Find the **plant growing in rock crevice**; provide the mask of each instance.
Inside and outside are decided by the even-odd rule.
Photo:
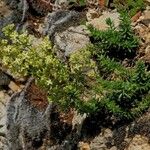
[[[144,0],[135,0],[137,1],[133,0],[124,0],[126,1],[118,0],[114,0],[113,3],[115,7],[119,10],[123,10],[123,9],[127,10],[129,15],[131,16],[129,17],[132,17],[139,11],[143,10],[145,7]]]
[[[94,49],[96,50],[95,53],[98,54],[104,53],[109,56],[112,57],[119,59],[129,58],[133,58],[134,57],[136,52],[136,48],[138,47],[138,38],[135,36],[133,31],[131,27],[131,22],[126,12],[122,12],[120,15],[120,24],[118,28],[115,28],[113,23],[110,19],[109,17],[106,21],[109,27],[107,30],[103,31],[97,29],[91,26],[88,27],[91,32],[91,39],[96,48]]]
[[[134,48],[137,43],[136,38],[129,32],[130,28],[124,33],[124,26],[119,30],[120,36],[124,35],[128,36],[120,42],[122,42],[121,47],[117,41],[116,44],[111,41],[107,41],[111,43],[109,47],[106,46],[106,37],[104,43],[102,44],[103,52],[94,48],[100,46],[101,38],[101,33],[94,31],[93,35],[97,35],[94,39],[94,45],[90,46],[86,49],[82,49],[72,54],[66,64],[61,62],[56,56],[52,49],[51,45],[48,38],[44,38],[38,43],[34,44],[34,37],[25,32],[23,33],[18,33],[13,30],[13,26],[9,26],[4,29],[4,31],[6,38],[0,40],[1,64],[11,70],[12,73],[21,76],[31,76],[35,78],[38,85],[47,91],[49,100],[57,103],[61,108],[66,109],[70,107],[74,108],[79,111],[77,112],[90,114],[95,113],[101,110],[105,110],[118,118],[133,118],[139,115],[150,106],[150,78],[145,66],[142,62],[138,62],[133,68],[126,68],[120,63],[115,61],[115,59],[111,59],[108,54],[112,45],[116,47],[116,53],[123,52],[128,53],[130,48]],[[118,31],[114,31],[112,26],[110,30],[112,34],[118,34]],[[129,45],[124,45],[123,41],[129,42]],[[125,51],[121,51],[123,47]],[[126,52],[124,48],[128,48]],[[105,54],[103,51],[106,50]],[[95,60],[95,55],[97,56]]]

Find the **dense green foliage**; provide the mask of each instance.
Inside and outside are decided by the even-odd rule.
[[[145,0],[123,0],[125,1],[121,0],[114,0],[113,2],[116,8],[118,8],[118,10],[123,10],[121,9],[127,10],[129,14],[131,17],[135,15],[138,11],[143,10],[145,6],[144,1]]]
[[[126,68],[124,67],[120,64],[114,61],[107,57],[107,58],[102,56],[99,61],[100,68],[99,66],[99,68],[101,77],[102,78],[98,79],[100,84],[98,85],[102,86],[102,90],[105,91],[104,97],[101,99],[103,105],[106,109],[107,110],[111,112],[116,116],[121,117],[132,118],[141,114],[144,110],[150,106],[150,92],[149,94],[150,86],[150,74],[144,69],[146,69],[144,63],[140,62],[137,63],[134,68]]]
[[[93,38],[93,44],[72,54],[67,62],[64,63],[59,60],[53,50],[47,37],[44,38],[37,41],[34,37],[25,32],[23,33],[19,33],[14,30],[12,25],[6,27],[4,31],[6,38],[0,40],[0,56],[1,62],[5,68],[6,67],[14,74],[20,76],[33,76],[36,80],[37,84],[47,91],[49,100],[58,103],[61,108],[66,109],[71,107],[77,109],[81,113],[85,113],[89,114],[104,110],[119,118],[133,118],[139,115],[150,106],[150,75],[145,66],[143,62],[137,62],[135,66],[131,67],[124,67],[120,62],[116,61],[116,57],[118,60],[121,53],[122,53],[124,57],[128,56],[133,52],[138,45],[138,39],[135,37],[131,28],[129,20],[123,16],[120,25],[119,29],[115,29],[112,22],[108,19],[107,21],[110,27],[107,31],[99,31],[90,27],[91,34]],[[113,56],[112,49],[115,54]]]
[[[108,18],[106,21],[109,27],[106,31],[101,31],[96,29],[91,26],[89,26],[89,30],[91,31],[91,37],[94,44],[97,47],[96,52],[98,54],[105,53],[110,56],[112,56],[116,58],[123,59],[127,57],[132,57],[134,56],[136,52],[136,48],[138,47],[138,40],[133,31],[132,32],[131,23],[129,17],[126,12],[122,12],[120,15],[120,24],[118,28],[115,28],[113,22]]]

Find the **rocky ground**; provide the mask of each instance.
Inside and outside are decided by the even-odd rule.
[[[66,113],[63,113],[58,110],[57,106],[51,106],[47,101],[45,93],[40,89],[34,85],[34,82],[27,81],[24,79],[18,79],[10,75],[9,71],[1,68],[0,75],[0,150],[24,150],[28,149],[39,150],[70,150],[74,149],[85,150],[150,150],[150,110],[134,121],[130,122],[121,122],[115,121],[113,122],[102,114],[95,114],[94,116],[86,117],[86,114],[82,116],[76,113],[73,109]],[[108,28],[104,20],[109,17],[114,21],[116,28],[119,23],[119,15],[116,10],[102,9],[101,8],[98,2],[89,0],[89,4],[87,8],[79,8],[75,6],[71,6],[71,8],[65,0],[56,0],[56,3],[52,2],[50,9],[48,9],[43,13],[42,8],[43,10],[47,4],[43,2],[39,10],[37,9],[40,2],[40,0],[33,4],[32,0],[28,7],[32,9],[29,11],[27,7],[17,1],[2,0],[0,3],[0,36],[3,36],[1,29],[6,25],[10,23],[15,23],[18,29],[27,29],[30,33],[35,35],[36,40],[45,35],[49,36],[53,43],[54,49],[59,57],[64,61],[74,52],[84,47],[90,43],[89,34],[84,23],[91,24],[102,31]],[[140,45],[136,59],[142,59],[148,64],[150,64],[150,1],[148,0],[146,8],[143,12],[138,12],[132,19],[132,25],[136,33],[140,38]],[[34,121],[26,122],[31,116],[35,118]],[[14,120],[16,113],[19,113],[18,118]],[[13,141],[13,146],[8,143],[8,141]],[[8,134],[11,135],[13,132],[13,136],[5,136]],[[25,6],[26,12],[22,11]],[[12,94],[19,92],[16,96]],[[12,133],[8,132],[8,127]],[[29,101],[28,103],[22,99]],[[9,109],[11,113],[8,115]],[[20,108],[22,112],[19,112]],[[29,113],[28,115],[23,115]]]

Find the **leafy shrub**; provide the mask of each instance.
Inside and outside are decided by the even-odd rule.
[[[29,35],[25,31],[25,33],[20,34],[15,31],[14,30],[12,25],[7,27],[4,30],[6,38],[6,39],[0,41],[1,60],[3,65],[9,68],[14,75],[19,76],[32,76],[36,78],[39,85],[47,90],[49,94],[49,98],[50,100],[54,98],[54,97],[59,100],[61,96],[61,92],[63,88],[67,88],[67,84],[66,87],[63,86],[69,81],[69,74],[67,70],[67,67],[63,64],[57,59],[52,51],[51,43],[49,41],[47,37],[41,40],[41,42],[34,44],[35,42],[33,36]]]
[[[139,115],[144,111],[150,106],[150,76],[148,71],[147,73],[145,66],[142,62],[138,62],[133,68],[126,68],[114,59],[111,59],[106,55],[98,53],[96,61],[95,60],[95,53],[93,56],[92,47],[93,45],[86,48],[87,49],[82,49],[72,54],[69,59],[67,63],[63,63],[58,59],[53,51],[50,43],[47,37],[43,38],[40,42],[35,44],[33,36],[29,35],[25,32],[20,34],[13,30],[13,26],[7,26],[4,30],[7,39],[0,39],[0,50],[1,54],[0,56],[1,62],[4,66],[11,70],[12,73],[21,76],[31,76],[35,77],[37,84],[43,88],[48,92],[48,96],[49,100],[58,103],[61,108],[66,109],[72,107],[78,110],[78,112],[90,114],[99,111],[104,110],[119,118],[133,118]]]
[[[130,16],[130,17],[134,16],[137,12],[143,9],[144,9],[145,6],[144,1],[145,0],[124,0],[126,1],[118,0],[114,0],[114,2],[113,2],[115,7],[119,9],[117,10],[122,10],[123,9],[127,10]]]
[[[126,68],[117,62],[115,62],[109,58],[108,57],[104,57],[102,56],[101,60],[98,62],[102,65],[101,66],[100,70],[102,70],[101,78],[98,79],[100,84],[98,85],[98,89],[100,85],[103,92],[104,92],[104,96],[103,97],[100,101],[105,109],[110,112],[114,114],[116,116],[120,118],[133,118],[140,115],[140,114],[150,106],[150,79],[149,72],[147,72],[144,63],[140,62],[137,62],[136,66],[133,68]],[[107,79],[106,77],[107,74]]]
[[[134,55],[135,57],[136,49],[138,46],[138,40],[133,31],[132,32],[131,23],[129,17],[125,12],[122,12],[120,15],[120,24],[118,28],[115,28],[113,23],[110,19],[109,17],[106,21],[106,22],[109,26],[109,28],[107,30],[103,31],[97,29],[91,26],[89,26],[89,30],[91,31],[91,37],[92,41],[96,48],[94,49],[96,50],[95,53],[99,54],[104,53],[108,55],[119,59],[123,59],[127,57],[131,59]]]
[[[79,110],[81,110],[81,105],[83,105],[83,102],[81,102],[81,98],[84,90],[85,90],[85,84],[86,76],[82,72],[86,67],[90,68],[94,65],[89,61],[90,53],[86,51],[81,59],[85,59],[80,64],[76,65],[76,57],[73,58],[74,55],[72,55],[70,64],[65,64],[60,61],[52,50],[51,44],[46,36],[38,42],[35,38],[27,33],[28,32],[20,33],[16,32],[13,25],[9,25],[3,30],[7,39],[0,39],[0,51],[1,55],[0,56],[1,62],[3,66],[9,69],[13,75],[18,76],[22,76],[29,77],[31,76],[35,78],[38,85],[45,89],[48,93],[48,98],[50,101],[54,101],[60,105],[63,109],[67,109],[70,107],[75,107]],[[85,64],[86,62],[86,66],[84,66]],[[89,63],[89,67],[88,66]]]

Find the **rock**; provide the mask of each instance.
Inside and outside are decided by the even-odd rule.
[[[150,19],[150,11],[148,10],[146,10],[143,15],[144,15],[144,19]]]
[[[2,137],[0,137],[0,150],[9,150],[7,145],[8,145],[6,138]]]
[[[11,80],[10,76],[5,73],[1,70],[0,71],[0,86],[5,85],[9,85],[9,84]]]
[[[150,54],[150,45],[148,45],[145,50],[145,54]]]
[[[79,150],[91,150],[90,147],[91,146],[87,143],[81,142],[79,142],[79,146],[78,144]]]
[[[150,0],[144,0],[146,1],[149,6],[150,4]]]
[[[56,32],[60,32],[64,31],[68,28],[73,25],[74,26],[78,24],[79,24],[79,23],[81,19],[81,18],[80,14],[74,11],[67,11],[63,10],[59,10],[54,12],[53,12],[47,15],[42,33],[45,35],[49,35],[51,39],[53,39]]]
[[[145,150],[149,150],[150,148],[149,140],[150,136],[150,113],[148,110],[148,112],[144,114],[139,118],[136,120],[125,125],[124,123],[117,123],[114,127],[110,128],[108,128],[102,127],[100,133],[94,137],[95,138],[91,140],[90,146],[91,150],[140,150],[144,149]]]
[[[19,7],[18,4],[15,3],[18,1],[14,0],[12,1],[8,0],[5,2],[9,2],[8,3],[10,6],[11,4],[15,7],[14,8],[12,11],[7,5],[6,7],[5,3],[1,2],[0,3],[0,37],[3,37],[4,36],[2,32],[2,29],[9,24],[14,24],[12,23],[16,24],[20,22],[22,18],[22,6]]]
[[[150,10],[150,6],[146,6],[146,10]]]
[[[66,10],[69,5],[69,1],[67,0],[55,0],[55,4],[57,8],[58,6],[59,10],[60,8],[65,10],[65,8]]]
[[[21,91],[21,89],[15,82],[11,81],[8,86],[13,92],[17,92]]]
[[[52,6],[50,2],[51,1],[39,0],[27,0],[27,5],[24,5],[25,0],[4,0],[6,1],[6,5],[7,4],[13,9],[18,9],[18,10],[23,12],[23,8],[24,10],[27,9],[25,10],[29,9],[26,7],[30,7],[30,9],[32,9],[31,13],[34,9],[35,12],[41,15],[44,15],[51,11],[52,11]]]
[[[150,32],[148,32],[145,36],[145,43],[150,45]]]
[[[114,146],[109,149],[111,150],[117,150],[117,147]]]
[[[147,34],[149,34],[149,30],[148,27],[143,24],[139,23],[141,24],[139,24],[134,27],[135,31],[140,37],[144,42],[147,41],[147,37],[148,39]]]
[[[103,12],[103,16],[102,14],[99,18],[96,18],[86,23],[89,24],[90,24],[96,28],[100,30],[105,30],[109,27],[108,26],[106,23],[106,19],[109,18],[114,22],[115,27],[118,27],[120,21],[119,18],[119,13],[117,12]]]
[[[9,97],[5,92],[6,91],[0,91],[0,149],[4,150],[8,150],[7,144],[7,140],[5,136],[6,136],[6,121],[7,117],[6,112],[7,108],[6,108]]]
[[[43,138],[49,137],[50,131],[50,118],[51,104],[47,105],[47,103],[45,106],[45,102],[47,102],[43,93],[37,89],[34,88],[33,83],[33,79],[29,79],[24,89],[20,92],[14,94],[10,99],[7,106],[7,125],[6,123],[7,129],[7,133],[6,135],[9,143],[9,147],[11,150],[26,149],[38,149],[43,143]],[[43,102],[39,106],[39,101]]]
[[[87,6],[90,8],[98,8],[99,6],[99,0],[86,0]]]
[[[12,12],[8,7],[2,0],[0,3],[0,18],[3,17],[9,16],[11,13]]]
[[[107,145],[107,140],[113,136],[113,132],[109,129],[104,129],[102,133],[101,133],[97,136],[91,141],[90,146],[92,150],[105,150],[103,149],[108,150]]]
[[[144,10],[143,19],[142,18],[141,22],[148,27],[150,26],[150,10],[146,10],[145,12]]]
[[[17,9],[18,8],[18,4],[22,1],[20,0],[5,0],[6,4],[8,5],[13,9]]]
[[[97,18],[101,15],[94,9],[89,9],[86,15],[88,21],[92,21],[92,19]]]
[[[58,56],[65,59],[67,57],[72,53],[76,51],[86,47],[90,42],[88,35],[88,33],[85,26],[81,25],[76,27],[71,27],[67,30],[61,33],[58,33],[56,34],[54,39],[55,47],[56,50],[60,50],[58,52]]]
[[[142,12],[140,11],[136,13],[131,19],[132,22],[136,22],[140,17],[142,14]]]
[[[127,150],[149,150],[150,149],[150,145],[149,140],[147,137],[139,135],[136,135],[130,142],[130,143],[128,147],[129,148],[124,149]]]
[[[1,18],[0,19],[0,37],[3,37],[4,36],[2,30],[6,25],[11,24],[13,23],[12,16],[10,14],[9,16]]]
[[[76,111],[75,110],[74,115],[72,122],[72,127],[74,131],[75,129],[77,133],[80,137],[81,135],[81,131],[83,124],[83,123],[85,120],[87,116],[86,114],[80,115],[82,114],[80,114]]]
[[[4,91],[0,91],[0,111],[1,109],[0,114],[0,126],[5,126],[6,120],[6,105],[9,98],[9,97]]]

